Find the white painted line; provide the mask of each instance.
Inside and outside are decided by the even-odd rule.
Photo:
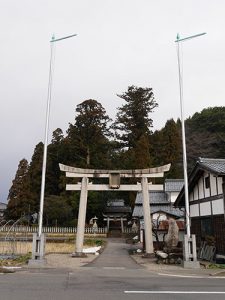
[[[163,276],[173,277],[188,278],[193,278],[208,279],[225,279],[225,277],[223,276],[212,276],[208,275],[204,276],[199,276],[194,274],[192,275],[193,274],[189,275],[178,275],[174,274],[162,273],[157,273],[158,275]]]
[[[188,278],[194,278],[192,277],[197,278],[208,278],[206,277],[196,275],[192,274],[194,275],[178,275],[174,274],[162,273],[158,273],[158,275],[163,276],[175,277]]]
[[[125,269],[125,267],[103,267],[103,269],[108,269],[112,270],[115,269],[116,270],[121,269]]]
[[[124,291],[124,293],[129,294],[225,294],[225,291]]]

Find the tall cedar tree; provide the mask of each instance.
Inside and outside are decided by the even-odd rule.
[[[39,210],[40,197],[41,185],[42,172],[43,152],[43,143],[41,142],[37,144],[34,150],[34,152],[31,159],[29,170],[30,188],[32,192],[32,197],[35,204],[35,212],[38,212]]]
[[[8,202],[6,214],[7,217],[15,220],[19,218],[24,215],[28,215],[33,208],[34,203],[33,202],[32,196],[30,190],[30,184],[29,180],[28,171],[29,168],[28,163],[26,159],[22,159],[19,163],[15,178],[12,183],[12,185],[9,191],[8,200]]]
[[[101,104],[95,100],[91,99],[85,101],[78,105],[76,109],[77,115],[75,118],[75,123],[73,126],[71,123],[67,132],[68,133],[67,140],[69,140],[70,147],[71,153],[74,156],[70,158],[77,166],[77,162],[84,167],[89,167],[89,166],[98,168],[107,167],[109,163],[109,158],[108,156],[110,145],[108,138],[111,134],[109,128],[109,122],[111,121],[105,110]]]
[[[116,120],[113,126],[116,132],[116,137],[119,141],[122,147],[127,147],[128,149],[127,154],[129,158],[129,167],[131,168],[144,167],[150,167],[151,163],[149,151],[150,144],[149,143],[149,139],[151,132],[150,128],[153,126],[153,122],[149,115],[158,105],[155,100],[152,88],[144,88],[131,86],[128,87],[128,91],[121,95],[118,95],[120,98],[126,101],[126,104],[119,108],[117,113]],[[121,154],[124,156],[124,153]]]
[[[158,104],[156,103],[152,89],[153,88],[144,88],[131,86],[128,87],[128,91],[121,95],[118,95],[120,98],[126,101],[126,104],[119,108],[114,125],[114,129],[117,131],[116,134],[118,139],[122,142],[125,147],[131,148],[135,147],[136,144],[143,134],[148,136],[151,132],[150,129],[153,125],[153,122],[149,115]]]
[[[182,147],[181,134],[181,130],[179,122],[176,123],[172,118],[166,122],[165,126],[161,130],[155,131],[151,137],[151,151],[153,159],[155,165],[166,164],[171,163],[171,167],[170,171],[166,175],[171,178],[182,178],[183,174],[182,167]]]
[[[173,119],[171,119],[166,122],[165,126],[162,130],[162,134],[163,138],[162,143],[161,160],[164,164],[171,163],[171,167],[170,171],[167,175],[171,178],[180,178],[183,176],[182,165],[182,146],[181,133],[181,129],[179,125],[179,121],[177,124]]]
[[[48,147],[47,169],[46,170],[46,182],[47,194],[50,195],[59,195],[63,191],[60,187],[60,179],[62,175],[62,173],[59,168],[59,163],[68,163],[65,161],[67,154],[64,148],[64,140],[63,131],[59,128],[58,128],[54,131],[53,131],[51,143]]]

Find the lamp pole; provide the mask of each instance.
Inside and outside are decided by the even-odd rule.
[[[53,71],[54,57],[53,52],[54,54],[54,44],[59,41],[77,36],[77,34],[73,34],[73,35],[66,36],[61,38],[55,39],[55,38],[54,34],[50,42],[51,53],[50,51],[50,57],[49,78],[48,84],[47,103],[46,115],[45,124],[45,128],[44,149],[43,154],[42,175],[41,188],[40,201],[39,222],[38,232],[38,236],[40,237],[42,233],[43,215],[44,200],[45,188],[46,168],[47,158],[47,153],[48,135],[49,127],[50,107],[51,103],[52,83]]]
[[[191,39],[199,37],[206,34],[207,33],[202,33],[190,36],[181,39],[179,35],[180,34],[177,34],[177,38],[175,41],[177,45],[177,56],[178,62],[179,82],[179,86],[180,102],[181,116],[182,136],[183,156],[183,164],[184,180],[185,200],[186,221],[186,229],[188,238],[190,238],[190,226],[189,205],[189,201],[188,186],[187,165],[186,144],[185,129],[184,118],[184,114],[183,93],[183,80],[181,64],[180,53],[180,43]]]

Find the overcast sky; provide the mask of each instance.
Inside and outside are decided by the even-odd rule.
[[[1,40],[0,55],[0,97],[1,101],[0,120],[1,127],[0,168],[0,201],[5,202],[19,162],[22,158],[31,159],[35,145],[44,139],[45,116],[50,52],[50,40],[53,33],[58,37],[78,33],[77,37],[59,42],[55,45],[56,49],[53,83],[50,128],[49,134],[50,138],[53,130],[59,127],[65,131],[68,127],[68,123],[74,121],[76,105],[85,100],[92,98],[102,103],[111,118],[115,118],[116,108],[122,105],[122,100],[115,95],[125,92],[129,85],[152,87],[159,106],[152,115],[155,129],[160,129],[170,117],[176,119],[180,116],[178,76],[176,48],[174,41],[178,32],[183,37],[207,31],[205,36],[183,43],[184,100],[186,117],[209,106],[223,106],[225,97],[225,0],[169,0],[66,0],[62,1],[56,0],[0,0],[0,35]]]

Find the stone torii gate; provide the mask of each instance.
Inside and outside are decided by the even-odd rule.
[[[142,191],[143,197],[143,208],[145,229],[145,233],[146,255],[150,255],[154,252],[152,236],[152,227],[150,210],[149,199],[149,190],[162,190],[164,185],[153,184],[147,180],[150,178],[157,178],[164,177],[164,173],[170,170],[170,164],[154,168],[145,169],[123,170],[109,170],[87,169],[78,168],[59,164],[60,170],[66,173],[66,177],[82,178],[81,182],[74,184],[66,184],[66,190],[71,191],[80,191],[80,197],[77,232],[75,253],[71,255],[75,257],[79,257],[83,255],[83,247],[86,213],[88,191]],[[93,184],[89,182],[89,178],[109,178],[109,184]],[[121,178],[141,178],[141,183],[131,184],[121,184]]]

